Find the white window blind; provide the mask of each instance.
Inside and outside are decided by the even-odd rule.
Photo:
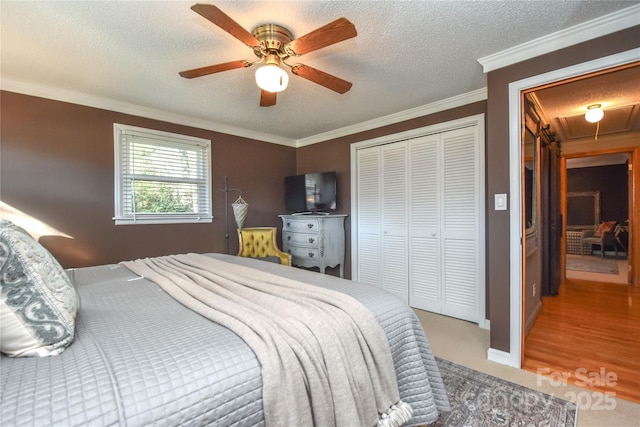
[[[114,124],[115,162],[115,221],[117,225],[126,224],[196,222],[211,222],[211,174],[210,141],[204,139],[118,124]]]

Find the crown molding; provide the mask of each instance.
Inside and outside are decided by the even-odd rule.
[[[283,145],[293,147],[297,146],[295,140],[269,134],[262,133],[201,119],[191,117],[110,99],[52,87],[48,86],[22,82],[3,78],[0,82],[0,90],[86,106],[96,108],[158,120],[162,121],[246,138]]]
[[[476,102],[487,100],[488,97],[487,88],[485,87],[480,89],[407,110],[338,129],[297,140],[296,147],[301,147],[374,129],[428,115],[469,104]]]
[[[618,11],[544,36],[478,59],[483,68],[484,74],[492,71],[557,50],[600,37],[635,26],[640,24],[640,5],[635,5]]]
[[[389,125],[487,99],[487,89],[483,88],[439,101],[357,124],[297,140],[290,139],[231,126],[223,124],[128,103],[48,86],[22,82],[10,79],[1,79],[0,84],[1,90],[86,106],[168,122],[266,142],[278,144],[296,148],[321,142],[332,139]]]

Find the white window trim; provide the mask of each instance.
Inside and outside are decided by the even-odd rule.
[[[114,123],[114,207],[115,213],[114,217],[115,225],[156,224],[191,223],[211,223],[213,218],[211,204],[212,200],[211,169],[211,141],[206,139],[127,125]],[[122,181],[121,176],[123,172],[121,159],[122,137],[128,134],[133,134],[160,140],[196,145],[205,146],[208,152],[209,162],[206,177],[209,195],[208,214],[182,213],[146,214],[139,213],[132,215],[123,214],[122,197]]]

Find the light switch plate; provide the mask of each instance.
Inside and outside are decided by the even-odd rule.
[[[494,195],[495,199],[495,210],[507,210],[507,195],[503,193],[504,194],[496,194]]]

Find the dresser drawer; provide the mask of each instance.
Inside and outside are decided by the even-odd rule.
[[[289,232],[285,231],[283,234],[283,243],[290,245],[298,246],[302,246],[317,247],[319,244],[319,235],[311,233],[301,233]]]
[[[312,260],[320,262],[321,258],[319,250],[316,248],[309,248],[303,247],[289,246],[287,250],[292,256],[295,262],[296,259],[303,260]]]
[[[283,220],[283,231],[304,232],[318,232],[319,228],[319,223],[317,219],[313,218],[303,218],[299,219],[289,219]]]

